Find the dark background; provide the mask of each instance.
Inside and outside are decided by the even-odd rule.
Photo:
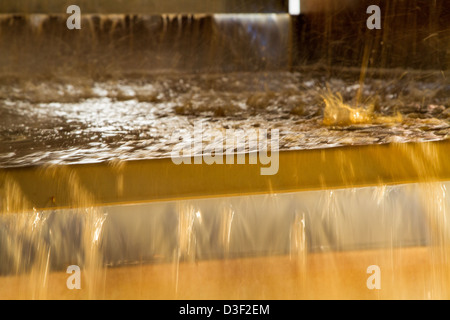
[[[81,73],[94,76],[134,71],[174,70],[194,72],[260,71],[279,70],[292,70],[303,66],[318,65],[328,68],[343,67],[393,68],[446,71],[450,65],[450,0],[302,0],[302,15],[289,18],[277,18],[273,15],[261,16],[257,22],[254,18],[245,20],[236,15],[228,15],[228,22],[218,23],[213,13],[287,13],[288,0],[106,0],[16,0],[0,0],[0,73],[26,73],[33,75]],[[67,30],[65,23],[68,16],[65,11],[69,4],[76,4],[81,7],[84,21],[82,31]],[[382,30],[369,30],[366,26],[366,21],[369,16],[366,12],[368,5],[377,5],[381,7]],[[119,22],[106,15],[112,13],[120,13]],[[44,20],[29,15],[37,13],[46,13]]]

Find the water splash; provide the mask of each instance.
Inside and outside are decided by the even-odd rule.
[[[329,92],[323,96],[323,98],[325,103],[323,124],[329,126],[348,126],[356,124],[381,124],[385,125],[395,123],[402,123],[403,117],[399,111],[395,116],[387,116],[379,115],[374,112],[375,107],[373,103],[369,103],[365,105],[353,107],[346,103],[344,103],[342,96],[338,93],[334,94]]]
[[[62,271],[70,265],[75,264],[80,266],[83,270],[83,285],[87,292],[83,297],[87,299],[102,297],[104,290],[104,263],[101,251],[103,244],[103,225],[107,217],[100,209],[87,207],[92,198],[88,193],[78,182],[74,174],[61,175],[59,179],[68,179],[73,185],[74,208],[64,212],[52,211],[39,211],[31,209],[19,183],[7,177],[3,181],[1,196],[2,204],[5,213],[0,216],[0,255],[1,259],[0,275],[9,279],[14,279],[14,284],[17,290],[15,298],[24,299],[45,299],[53,295],[52,274]],[[47,168],[45,174],[53,175],[52,168]]]
[[[323,123],[326,125],[343,125],[360,124],[364,124],[371,123],[373,118],[373,107],[363,108],[364,107],[353,108],[343,102],[343,98],[340,94],[332,95],[334,94],[329,94],[324,97],[325,106],[324,113],[324,118]]]
[[[34,210],[20,184],[0,171],[0,210],[7,213],[0,217],[0,284],[0,297],[51,298],[69,298],[77,295],[65,288],[65,266],[76,263],[83,265],[84,289],[78,298],[219,298],[232,299],[317,298],[449,298],[449,210],[448,183],[437,182],[442,159],[431,145],[425,145],[417,152],[406,145],[400,145],[405,155],[398,160],[414,167],[421,183],[395,186],[383,185],[356,189],[349,183],[345,189],[317,191],[232,197],[97,208],[95,196],[67,166],[66,170],[43,167],[41,173],[71,186],[70,201],[73,209],[39,212]],[[91,15],[84,18],[86,37],[64,39],[55,23],[64,25],[62,17],[47,18],[32,16],[28,19],[0,16],[0,39],[4,48],[1,66],[6,73],[18,66],[36,74],[35,66],[58,66],[58,72],[87,70],[93,78],[133,70],[170,68],[185,70],[238,70],[278,68],[287,64],[286,52],[287,38],[286,26],[289,21],[285,16],[215,16],[165,15],[156,17]],[[212,83],[211,78],[200,78],[214,99],[226,86],[238,94],[221,97],[235,107],[228,109],[246,116],[241,110],[265,111],[268,123],[273,121],[272,115],[282,110],[292,124],[289,131],[305,119],[322,120],[315,109],[310,112],[306,105],[314,104],[314,95],[303,95],[300,91],[316,86],[323,78],[284,81],[285,75],[274,82],[249,82],[249,91],[266,91],[251,99],[241,84],[246,81],[243,75],[219,74],[220,81]],[[87,131],[88,136],[100,131],[128,133],[131,129],[119,121],[113,126],[107,123],[114,118],[124,120],[123,109],[136,110],[134,99],[138,99],[137,89],[146,90],[140,85],[128,87],[115,83],[103,90],[94,84],[75,97],[75,104],[54,103],[55,91],[51,91],[45,101],[36,101],[27,107],[13,101],[13,91],[8,81],[1,100],[7,117],[11,109],[47,113],[51,110],[83,123],[91,113],[84,113],[79,100],[97,98],[82,102],[86,109],[96,108],[99,122],[92,121]],[[324,123],[328,125],[383,124],[402,122],[403,118],[378,116],[371,104],[366,110],[359,105],[364,90],[360,81],[355,105],[346,104],[341,96],[329,95],[326,100]],[[377,39],[387,43],[381,49],[364,40],[363,73],[379,56],[381,66],[407,64],[408,51],[400,46],[388,49],[390,27]],[[333,17],[328,16],[323,27],[317,28],[323,42],[319,56],[331,65],[336,61],[346,64],[361,56],[361,52],[333,46],[339,29],[333,30]],[[196,101],[192,93],[202,91],[193,81],[161,83],[156,92],[165,87],[178,88],[165,92],[173,105],[194,100],[204,109],[204,101]],[[303,133],[290,139],[311,142],[300,147],[307,148],[338,145],[327,128],[317,126],[303,127]],[[429,118],[392,129],[388,127],[382,134],[425,141],[439,138],[410,132],[438,120]],[[425,100],[442,90],[440,83],[428,93],[411,91],[420,107],[406,107],[430,117],[437,109]],[[367,266],[375,264],[381,266],[383,281],[382,291],[372,292],[365,287]],[[145,130],[155,135],[155,127],[164,127],[153,118],[148,123],[147,111],[159,103],[160,97],[151,93],[143,109]],[[427,33],[420,41],[421,45],[448,38],[430,18],[430,31],[440,31],[437,35]],[[117,177],[113,184],[119,194],[123,191],[123,179],[120,161],[109,164]],[[356,174],[344,151],[339,159],[344,180]],[[69,65],[63,63],[72,53],[89,55],[92,65],[85,65],[85,60]],[[31,47],[39,50],[24,50],[16,31],[22,26]],[[291,104],[302,118],[291,119],[282,107]],[[80,156],[82,149],[62,151],[62,159]],[[432,66],[443,66],[435,59],[440,50],[431,51]],[[354,144],[359,136],[343,131],[350,144]],[[400,88],[386,94],[386,101],[399,96]],[[266,92],[282,86],[286,89],[281,95]],[[167,104],[155,118],[168,115]],[[443,120],[437,124],[437,133],[448,124]],[[409,38],[419,38],[425,33],[416,31]],[[50,39],[42,39],[44,29],[50,32]],[[235,121],[221,124],[238,126],[243,124]],[[383,90],[389,91],[394,84],[388,82]],[[50,202],[57,207],[59,199],[50,198]],[[123,100],[129,103],[113,103],[111,99]],[[270,30],[263,28],[266,21],[270,21]],[[404,135],[391,133],[402,128]],[[128,157],[132,147],[124,146]],[[438,16],[435,5],[431,16]],[[413,63],[420,66],[430,61],[425,61]],[[429,113],[421,112],[424,103]],[[358,40],[368,35],[360,32]],[[262,121],[257,113],[255,123]],[[45,43],[53,43],[48,51]],[[112,158],[109,153],[101,160]],[[381,131],[369,131],[368,136]]]

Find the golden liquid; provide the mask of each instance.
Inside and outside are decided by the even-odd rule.
[[[344,190],[330,190],[325,184],[322,191],[202,200],[177,201],[141,208],[130,206],[119,208],[94,207],[96,199],[71,171],[58,170],[57,176],[51,167],[43,169],[43,174],[52,175],[56,182],[69,181],[72,188],[69,201],[72,209],[53,212],[30,210],[32,206],[19,181],[0,175],[0,205],[5,214],[0,217],[0,299],[449,299],[449,207],[448,184],[439,181],[440,151],[428,143],[418,151],[405,144],[398,147],[404,151],[400,163],[412,163],[419,178],[419,184],[396,187],[380,183],[370,188],[355,188],[349,183]],[[251,65],[242,56],[233,52],[227,38],[218,37],[213,31],[206,49],[199,50],[197,45],[179,45],[183,39],[201,39],[200,24],[192,20],[192,37],[182,37],[182,29],[177,16],[163,16],[161,41],[146,42],[154,44],[162,61],[156,66],[147,51],[133,57],[130,70],[176,67],[197,70],[199,66],[227,66],[236,59],[236,71],[243,65]],[[29,38],[36,40],[32,50],[23,50],[23,42],[15,34],[1,33],[12,61],[4,63],[6,73],[11,71],[35,74],[35,66],[58,65],[59,61],[73,61],[59,56],[64,41],[47,51],[40,41],[43,31],[43,17],[33,16],[30,21],[33,28]],[[343,125],[403,122],[402,116],[383,117],[374,113],[373,105],[361,106],[361,90],[373,45],[364,40],[363,67],[355,106],[344,103],[341,97],[334,95],[325,96],[324,125]],[[125,37],[126,41],[112,54],[108,48],[111,64],[84,65],[85,60],[66,66],[73,73],[89,71],[93,77],[98,74],[114,74],[122,66],[114,60],[120,56],[129,57],[134,47],[133,37]],[[437,30],[436,5],[430,17],[430,32],[423,36],[415,28],[411,34],[414,46],[424,43],[439,43],[439,39],[447,39],[446,33]],[[323,59],[330,66],[338,55],[331,47],[333,19],[328,15],[325,22],[319,17],[318,22],[323,26]],[[381,68],[410,55],[397,45],[393,53],[387,52],[386,45],[375,49]],[[85,36],[76,42],[75,56],[85,47],[99,48],[93,22],[87,19]],[[70,290],[65,283],[70,275],[64,272],[69,265],[79,265],[81,269],[81,290]],[[110,22],[109,43],[114,43],[116,31],[120,35],[126,17],[110,16],[100,23],[101,28]],[[381,289],[369,289],[367,267],[378,265],[381,271]],[[353,168],[343,149],[341,175],[344,180],[354,176]],[[42,88],[36,87],[36,103],[54,102],[54,93],[44,96]],[[385,44],[393,43],[388,36],[392,29],[387,18],[382,33],[377,36]],[[92,88],[84,85],[74,100],[87,99],[93,95]],[[119,196],[123,191],[123,179],[118,161],[116,186]],[[267,56],[277,62],[275,66],[287,64],[287,57],[274,54]],[[138,100],[156,102],[157,96],[144,90],[148,96],[135,95]],[[186,59],[174,52],[183,51],[187,48],[195,48],[187,54],[200,60]],[[23,52],[36,54],[42,50],[41,60],[18,55]],[[174,37],[167,37],[167,26],[178,26]],[[223,28],[228,23],[219,17],[213,26]],[[118,101],[130,98],[125,92],[115,95]],[[281,35],[287,20],[276,24]],[[4,100],[11,98],[9,83],[6,93],[2,92]],[[256,51],[252,47],[242,46],[247,55]],[[303,114],[303,107],[295,105],[295,113]],[[123,118],[121,112],[106,119]],[[362,32],[358,39],[372,39]],[[274,44],[275,52],[286,52]],[[392,175],[400,167],[393,164]],[[397,19],[396,15],[386,14],[389,19]],[[22,66],[25,61],[31,61],[30,66]],[[198,16],[198,21],[211,21]],[[100,106],[97,115],[106,109]],[[104,123],[97,125],[103,131]],[[428,37],[436,31],[438,36]],[[314,142],[315,148],[322,139]],[[88,120],[80,117],[82,124]],[[110,221],[118,223],[113,228]],[[32,110],[40,110],[34,104]]]
[[[445,299],[449,298],[449,198],[447,194],[448,183],[440,182],[445,149],[431,143],[415,145],[405,143],[395,145],[397,149],[375,149],[378,153],[367,153],[382,162],[384,150],[393,150],[399,153],[398,163],[381,166],[380,180],[395,177],[399,170],[412,170],[413,183],[396,186],[373,182],[371,187],[352,186],[359,169],[344,147],[334,159],[338,164],[337,176],[345,182],[344,188],[335,190],[324,182],[319,191],[313,191],[157,202],[151,204],[100,207],[91,186],[84,185],[77,172],[66,167],[42,167],[38,174],[51,178],[52,183],[71,186],[66,200],[71,209],[48,211],[31,210],[30,196],[7,170],[0,172],[0,211],[5,212],[0,218],[0,299]],[[371,110],[344,104],[342,97],[330,95],[325,97],[324,124],[333,126],[372,123],[403,122],[402,117],[381,117]],[[115,178],[110,181],[119,198],[124,194],[124,162],[116,161],[110,164]],[[81,290],[69,290],[66,283],[70,275],[64,271],[71,265],[79,265],[81,269]],[[369,289],[367,268],[374,265],[381,269],[381,289]],[[329,159],[325,148],[318,166],[326,165]],[[293,174],[298,175],[309,168],[292,168]],[[221,170],[221,176],[215,177],[225,181],[230,178]],[[48,199],[56,203],[60,199]],[[90,168],[95,174],[96,166]]]
[[[135,206],[123,206],[117,213],[110,207],[91,208],[86,206],[92,199],[80,185],[76,186],[76,177],[72,178],[79,208],[57,212],[68,227],[75,221],[80,229],[74,233],[55,232],[50,243],[45,237],[52,216],[47,212],[36,212],[8,213],[2,217],[2,224],[7,226],[8,244],[2,247],[13,251],[7,256],[16,258],[12,272],[0,276],[0,299],[445,299],[449,298],[448,250],[449,230],[447,183],[435,182],[434,172],[440,163],[434,163],[437,150],[425,144],[419,153],[409,155],[422,179],[421,183],[401,186],[380,185],[372,187],[200,200],[184,200],[152,205],[141,210]],[[69,290],[66,285],[69,274],[65,273],[66,265],[52,266],[52,257],[62,257],[69,250],[77,250],[76,258],[64,260],[74,264],[81,262],[81,290]],[[14,212],[27,200],[16,184],[12,181],[6,184],[6,202]],[[106,247],[115,249],[118,255],[133,251],[138,242],[141,247],[128,263],[111,263],[103,259],[107,252]],[[381,273],[381,289],[367,288],[367,268],[372,265],[380,266]],[[120,217],[124,227],[106,229],[108,221]],[[79,245],[74,249],[64,239],[65,235]],[[32,260],[27,249],[31,241],[33,245]],[[116,240],[119,245],[106,246],[111,239]],[[157,206],[171,208],[172,212],[165,212]],[[146,253],[152,253],[152,262],[145,258]],[[407,155],[410,150],[405,143],[404,151]],[[132,232],[126,233],[125,228],[131,228]],[[407,205],[414,198],[415,203]]]

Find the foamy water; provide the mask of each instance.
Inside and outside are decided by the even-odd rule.
[[[9,167],[48,164],[66,164],[100,162],[113,159],[127,160],[169,157],[172,149],[178,141],[170,141],[174,132],[183,132],[192,137],[195,125],[201,123],[204,130],[251,129],[278,129],[280,133],[280,150],[293,150],[398,142],[436,141],[446,139],[449,134],[448,94],[450,87],[439,79],[432,82],[424,82],[407,79],[385,82],[375,79],[368,79],[363,87],[357,82],[343,78],[330,78],[304,73],[262,72],[207,75],[149,75],[136,79],[95,82],[84,78],[60,79],[38,82],[24,80],[0,85],[0,167]],[[377,120],[361,124],[351,123],[324,125],[324,108],[323,95],[329,91],[342,93],[344,101],[351,106],[357,93],[361,91]],[[388,120],[400,114],[396,121]]]

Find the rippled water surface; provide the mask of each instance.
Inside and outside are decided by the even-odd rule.
[[[256,73],[151,75],[96,81],[78,78],[42,80],[2,79],[0,87],[0,166],[5,167],[30,165],[46,163],[76,163],[99,162],[112,159],[126,160],[168,157],[175,142],[171,137],[175,131],[192,135],[194,125],[201,122],[204,129],[280,129],[280,150],[333,147],[337,146],[397,142],[441,140],[447,138],[450,132],[450,87],[443,77],[432,81],[419,81],[406,77],[399,79],[367,79],[363,88],[358,83],[345,77],[329,77],[322,74],[275,72]],[[372,123],[337,126],[327,126],[323,124],[324,94],[329,91],[342,95],[344,101],[350,104],[354,103],[357,93],[361,92],[361,101],[371,104],[380,119],[401,114],[397,121],[377,121]]]

